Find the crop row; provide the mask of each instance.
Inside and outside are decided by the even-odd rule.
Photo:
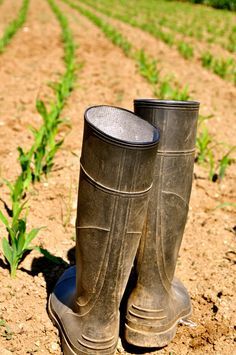
[[[180,34],[210,43],[217,43],[231,52],[236,52],[236,35],[235,14],[224,11],[215,10],[204,6],[199,6],[197,7],[187,3],[174,1],[158,0],[160,1],[151,0],[147,3],[145,0],[122,2],[115,0],[111,0],[108,8],[120,15],[126,13],[132,20],[136,19],[142,24],[149,23],[153,26],[156,26],[176,32]],[[108,0],[98,0],[98,1],[92,3],[98,5],[105,7],[108,6]]]
[[[4,32],[2,37],[0,39],[0,55],[4,50],[7,45],[8,45],[12,38],[16,33],[22,26],[24,23],[25,22],[29,6],[29,4],[30,0],[23,0],[22,5],[19,11],[17,18],[10,22],[9,24],[6,28]]]
[[[176,18],[171,21],[173,28],[170,30],[165,28],[165,22],[161,21],[161,15],[154,5],[148,12],[148,8],[154,3],[150,2],[148,6],[145,1],[145,7],[142,1],[137,3],[136,5],[132,7],[129,2],[128,8],[122,6],[120,2],[114,1],[113,0],[114,6],[110,6],[107,0],[100,0],[95,2],[92,0],[83,0],[83,2],[100,12],[108,16],[122,21],[134,27],[137,27],[159,39],[171,47],[175,47],[184,58],[190,60],[188,59],[196,58],[205,67],[217,75],[224,79],[229,80],[236,85],[236,63],[233,57],[224,58],[215,56],[207,50],[208,51],[196,49],[190,40],[186,41],[184,38],[180,39],[175,33],[176,29],[174,27],[176,22]],[[210,55],[213,59],[211,65],[205,66],[205,58]],[[235,28],[235,47],[236,45],[236,26]],[[168,2],[165,2],[167,9],[168,11]],[[188,26],[192,29],[192,24]],[[156,4],[160,2],[155,2]]]
[[[5,226],[8,234],[8,238],[4,237],[2,240],[2,246],[4,255],[10,266],[11,274],[14,277],[19,264],[24,254],[32,249],[36,249],[46,256],[56,260],[48,251],[42,248],[31,246],[31,242],[37,235],[41,228],[35,228],[29,231],[27,230],[28,204],[28,198],[27,193],[31,185],[40,181],[43,175],[48,175],[52,168],[55,154],[62,144],[63,140],[57,140],[58,127],[64,122],[61,116],[62,111],[69,96],[72,90],[75,79],[75,71],[76,67],[75,56],[75,43],[68,22],[67,18],[53,0],[47,0],[61,27],[64,46],[64,60],[66,69],[59,82],[54,83],[55,99],[48,109],[42,100],[36,100],[36,108],[42,119],[42,125],[38,128],[31,128],[34,138],[32,146],[26,152],[22,147],[18,147],[19,156],[18,160],[22,171],[13,183],[5,179],[4,181],[10,192],[11,205],[5,208],[5,214],[0,210],[0,219]]]
[[[92,12],[86,7],[81,6],[70,0],[61,0],[63,1],[86,17],[102,30],[106,37],[112,41],[112,43],[121,48],[126,56],[135,60],[140,74],[152,85],[153,93],[154,97],[158,97],[159,99],[178,100],[188,100],[190,97],[188,86],[181,88],[179,84],[174,79],[173,74],[163,77],[160,68],[158,68],[156,59],[151,57],[142,49],[135,49],[132,45],[115,27],[108,23],[103,19]],[[236,147],[230,147],[223,155],[220,159],[216,159],[213,148],[218,145],[208,131],[205,122],[209,117],[200,116],[199,123],[199,127],[197,141],[197,154],[196,161],[200,164],[207,165],[209,168],[209,177],[211,181],[221,180],[224,176],[227,168],[233,161],[231,155]]]

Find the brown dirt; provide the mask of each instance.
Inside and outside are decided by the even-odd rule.
[[[112,104],[132,109],[132,100],[136,97],[152,96],[152,88],[140,77],[132,60],[126,58],[121,51],[109,42],[100,31],[88,21],[66,6],[59,4],[68,15],[76,42],[79,46],[77,50],[77,61],[84,63],[78,77],[76,86],[62,115],[71,118],[72,128],[70,132],[63,128],[60,134],[69,133],[62,148],[57,154],[55,167],[48,180],[36,185],[30,194],[29,227],[47,226],[40,234],[37,241],[54,254],[60,256],[65,260],[73,263],[74,227],[79,166],[83,124],[83,112],[87,106],[98,104]],[[221,184],[211,183],[207,180],[207,171],[195,165],[195,174],[198,178],[194,180],[189,216],[178,264],[177,273],[189,290],[193,304],[193,313],[192,320],[197,324],[195,328],[180,326],[174,340],[166,348],[150,353],[157,354],[234,354],[234,341],[235,307],[232,299],[236,292],[234,275],[235,263],[235,214],[232,207],[214,209],[220,203],[235,200],[235,167],[231,166],[226,177]],[[1,96],[0,119],[1,123],[0,142],[2,176],[12,179],[16,176],[16,148],[19,144],[25,148],[32,139],[27,130],[27,124],[39,124],[40,120],[35,110],[35,100],[38,95],[52,97],[52,91],[46,87],[48,82],[56,79],[63,69],[62,54],[62,45],[59,39],[60,29],[45,1],[32,1],[27,22],[28,32],[20,31],[6,51],[0,58]],[[51,323],[46,310],[48,296],[63,268],[46,261],[35,251],[26,257],[20,266],[16,279],[10,279],[2,253],[0,262],[0,318],[5,320],[10,329],[0,326],[0,354],[61,354],[58,332]],[[235,95],[235,88],[200,68],[197,63],[187,64],[176,52],[166,48],[159,41],[153,40],[150,47],[162,61],[163,71],[168,72],[175,65],[175,74],[183,83],[188,82],[198,99],[202,102],[203,112],[214,112],[216,117],[212,119],[210,128],[217,138],[232,143],[234,139],[233,127],[236,108],[233,99]],[[140,31],[126,28],[128,37],[132,35],[135,41],[152,40]],[[130,354],[135,352],[124,350],[120,342],[117,353]],[[1,197],[7,199],[7,193],[2,186]],[[0,236],[5,235],[4,228],[0,225]],[[18,111],[23,104],[24,110]]]
[[[97,12],[95,13],[104,19],[115,27],[127,38],[134,48],[139,49],[143,48],[145,52],[157,60],[157,65],[161,72],[161,77],[169,76],[173,76],[179,84],[183,87],[187,85],[189,89],[191,97],[196,100],[200,101],[201,105],[201,114],[206,115],[214,115],[214,120],[209,121],[209,127],[210,131],[215,137],[220,142],[224,141],[234,146],[235,142],[234,136],[231,133],[231,128],[236,129],[236,123],[234,119],[236,112],[236,87],[231,83],[224,80],[212,73],[202,67],[198,60],[186,60],[178,53],[177,49],[171,48],[166,44],[143,31],[117,20],[111,19]],[[222,131],[222,122],[225,128]]]
[[[3,0],[2,4],[0,1],[0,38],[1,38],[4,32],[6,25],[7,24],[8,24],[16,18],[17,18],[18,13],[22,2],[19,0],[18,1],[12,0],[6,0],[8,1]]]

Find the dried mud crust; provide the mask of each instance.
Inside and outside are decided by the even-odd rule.
[[[133,61],[125,57],[122,52],[110,43],[96,27],[68,7],[60,3],[61,7],[68,16],[78,48],[76,54],[78,62],[85,63],[79,74],[75,88],[62,115],[71,119],[72,127],[61,150],[57,154],[55,167],[48,180],[36,185],[30,195],[29,227],[48,226],[39,235],[37,241],[54,254],[61,257],[67,262],[74,263],[73,251],[75,234],[74,228],[80,152],[82,142],[83,112],[88,105],[109,104],[132,108],[133,97],[152,96],[152,89],[138,74]],[[192,320],[197,324],[195,328],[180,326],[173,342],[167,348],[150,352],[156,354],[230,354],[234,351],[233,329],[235,312],[233,305],[233,298],[235,291],[234,271],[235,267],[235,236],[233,232],[235,217],[232,208],[214,209],[221,202],[234,200],[235,168],[231,167],[221,185],[209,183],[206,171],[196,165],[195,173],[198,178],[194,180],[189,216],[176,273],[189,289],[193,304],[193,313]],[[0,262],[0,319],[4,319],[9,327],[0,326],[0,353],[4,355],[45,354],[61,354],[58,332],[49,319],[46,308],[48,295],[65,266],[51,263],[34,251],[21,264],[17,279],[11,280],[2,255]],[[18,57],[22,33],[18,34],[5,54],[5,61],[0,57],[4,66],[11,65],[12,71],[19,59],[22,65],[18,72],[21,77],[14,91],[4,91],[4,98],[11,109],[11,114],[7,117],[7,103],[1,117],[4,122],[0,131],[2,139],[0,141],[2,175],[10,178],[15,176],[16,156],[15,152],[18,144],[27,145],[31,137],[26,137],[26,125],[32,121],[36,124],[40,121],[34,109],[35,96],[38,91],[43,90],[53,75],[63,71],[62,58],[62,45],[59,40],[60,29],[49,8],[45,2],[32,1],[27,26],[34,26],[42,36],[42,42],[24,43],[23,47],[27,54],[27,46],[31,45],[29,53],[37,49],[37,53],[43,52],[40,67],[45,65],[45,72],[37,67],[32,75],[39,75],[41,79],[34,82],[35,88],[29,95],[29,104],[25,105],[24,118],[15,131],[18,104],[27,82],[21,72],[28,62],[30,54]],[[233,124],[232,117],[221,123],[222,132],[233,140],[233,131],[229,123]],[[120,341],[117,354],[137,354],[136,349],[124,348]],[[0,236],[5,235],[4,228],[0,225]],[[176,56],[176,71],[181,62]],[[222,89],[227,91],[228,85],[222,82]],[[200,91],[199,79],[196,75],[195,79]],[[3,192],[6,197],[6,192],[1,186],[1,197]],[[13,80],[9,72],[8,80]],[[43,15],[44,25],[40,20]],[[51,45],[46,44],[48,38]],[[7,150],[9,155],[3,155]],[[202,90],[206,89],[203,83]]]

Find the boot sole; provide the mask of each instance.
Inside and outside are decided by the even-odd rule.
[[[48,312],[54,326],[56,326],[59,331],[61,339],[61,345],[63,352],[64,355],[77,355],[79,354],[74,352],[74,351],[69,344],[64,334],[63,328],[61,326],[59,322],[55,316],[52,310],[51,305],[51,294],[48,301]],[[85,354],[87,353],[82,353],[81,351],[81,354]]]
[[[177,326],[180,320],[188,317],[192,314],[191,313],[190,311],[189,313],[185,314],[178,318],[176,322],[169,328],[166,330],[162,332],[158,332],[139,330],[136,329],[127,324],[125,324],[125,339],[128,343],[138,347],[149,348],[160,348],[165,346],[171,342],[175,335],[177,330]]]
[[[54,325],[55,326],[56,326],[59,331],[61,340],[61,347],[64,355],[82,355],[99,354],[104,355],[115,355],[116,351],[116,349],[111,352],[105,352],[102,349],[99,353],[97,349],[89,349],[91,350],[85,352],[81,350],[78,351],[80,352],[75,352],[68,341],[66,336],[65,335],[64,330],[61,326],[60,323],[54,313],[51,306],[51,295],[49,296],[48,305],[48,313],[51,320]]]

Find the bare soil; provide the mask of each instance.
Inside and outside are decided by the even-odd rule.
[[[54,254],[61,257],[68,263],[74,264],[75,229],[74,229],[80,154],[83,130],[83,112],[89,105],[110,104],[132,109],[132,102],[135,97],[152,97],[152,89],[139,74],[133,61],[124,56],[122,51],[109,42],[97,28],[75,11],[60,3],[61,7],[67,15],[78,47],[76,53],[78,63],[84,63],[78,74],[76,85],[62,116],[70,118],[72,126],[71,130],[65,127],[61,129],[60,136],[66,135],[65,143],[56,156],[55,167],[48,179],[32,188],[29,198],[29,227],[47,226],[40,233],[35,243],[40,244]],[[234,275],[236,260],[235,235],[235,211],[233,207],[215,208],[221,203],[235,201],[235,165],[230,167],[224,180],[220,183],[212,183],[207,178],[208,172],[205,168],[196,166],[188,220],[177,266],[177,276],[184,282],[190,293],[193,305],[193,314],[191,319],[197,326],[179,326],[175,339],[164,349],[150,351],[144,350],[138,353],[163,354],[213,354],[226,355],[235,353],[235,298],[236,288]],[[27,147],[33,139],[27,125],[40,125],[40,118],[35,109],[35,102],[37,97],[53,99],[53,92],[48,86],[48,82],[57,80],[59,74],[63,72],[63,48],[60,38],[60,28],[46,1],[32,1],[27,21],[0,58],[0,128],[1,177],[13,180],[18,171],[16,146]],[[1,251],[0,256],[0,318],[6,321],[7,326],[0,326],[0,355],[51,354],[61,355],[60,341],[57,330],[52,324],[47,313],[47,299],[55,283],[66,266],[52,264],[34,250],[22,261],[16,279],[11,279]],[[235,141],[236,88],[230,84],[203,69],[197,62],[187,62],[175,51],[143,32],[115,22],[135,44],[145,48],[160,61],[164,72],[174,72],[177,79],[189,84],[193,98],[201,101],[203,114],[213,113],[209,128],[216,138],[232,145]],[[117,354],[136,354],[137,350],[125,347],[120,340]],[[8,201],[8,193],[3,185],[1,191],[1,198]],[[2,17],[0,7],[0,16],[2,23],[7,24],[9,20]],[[0,236],[7,234],[0,224]]]

